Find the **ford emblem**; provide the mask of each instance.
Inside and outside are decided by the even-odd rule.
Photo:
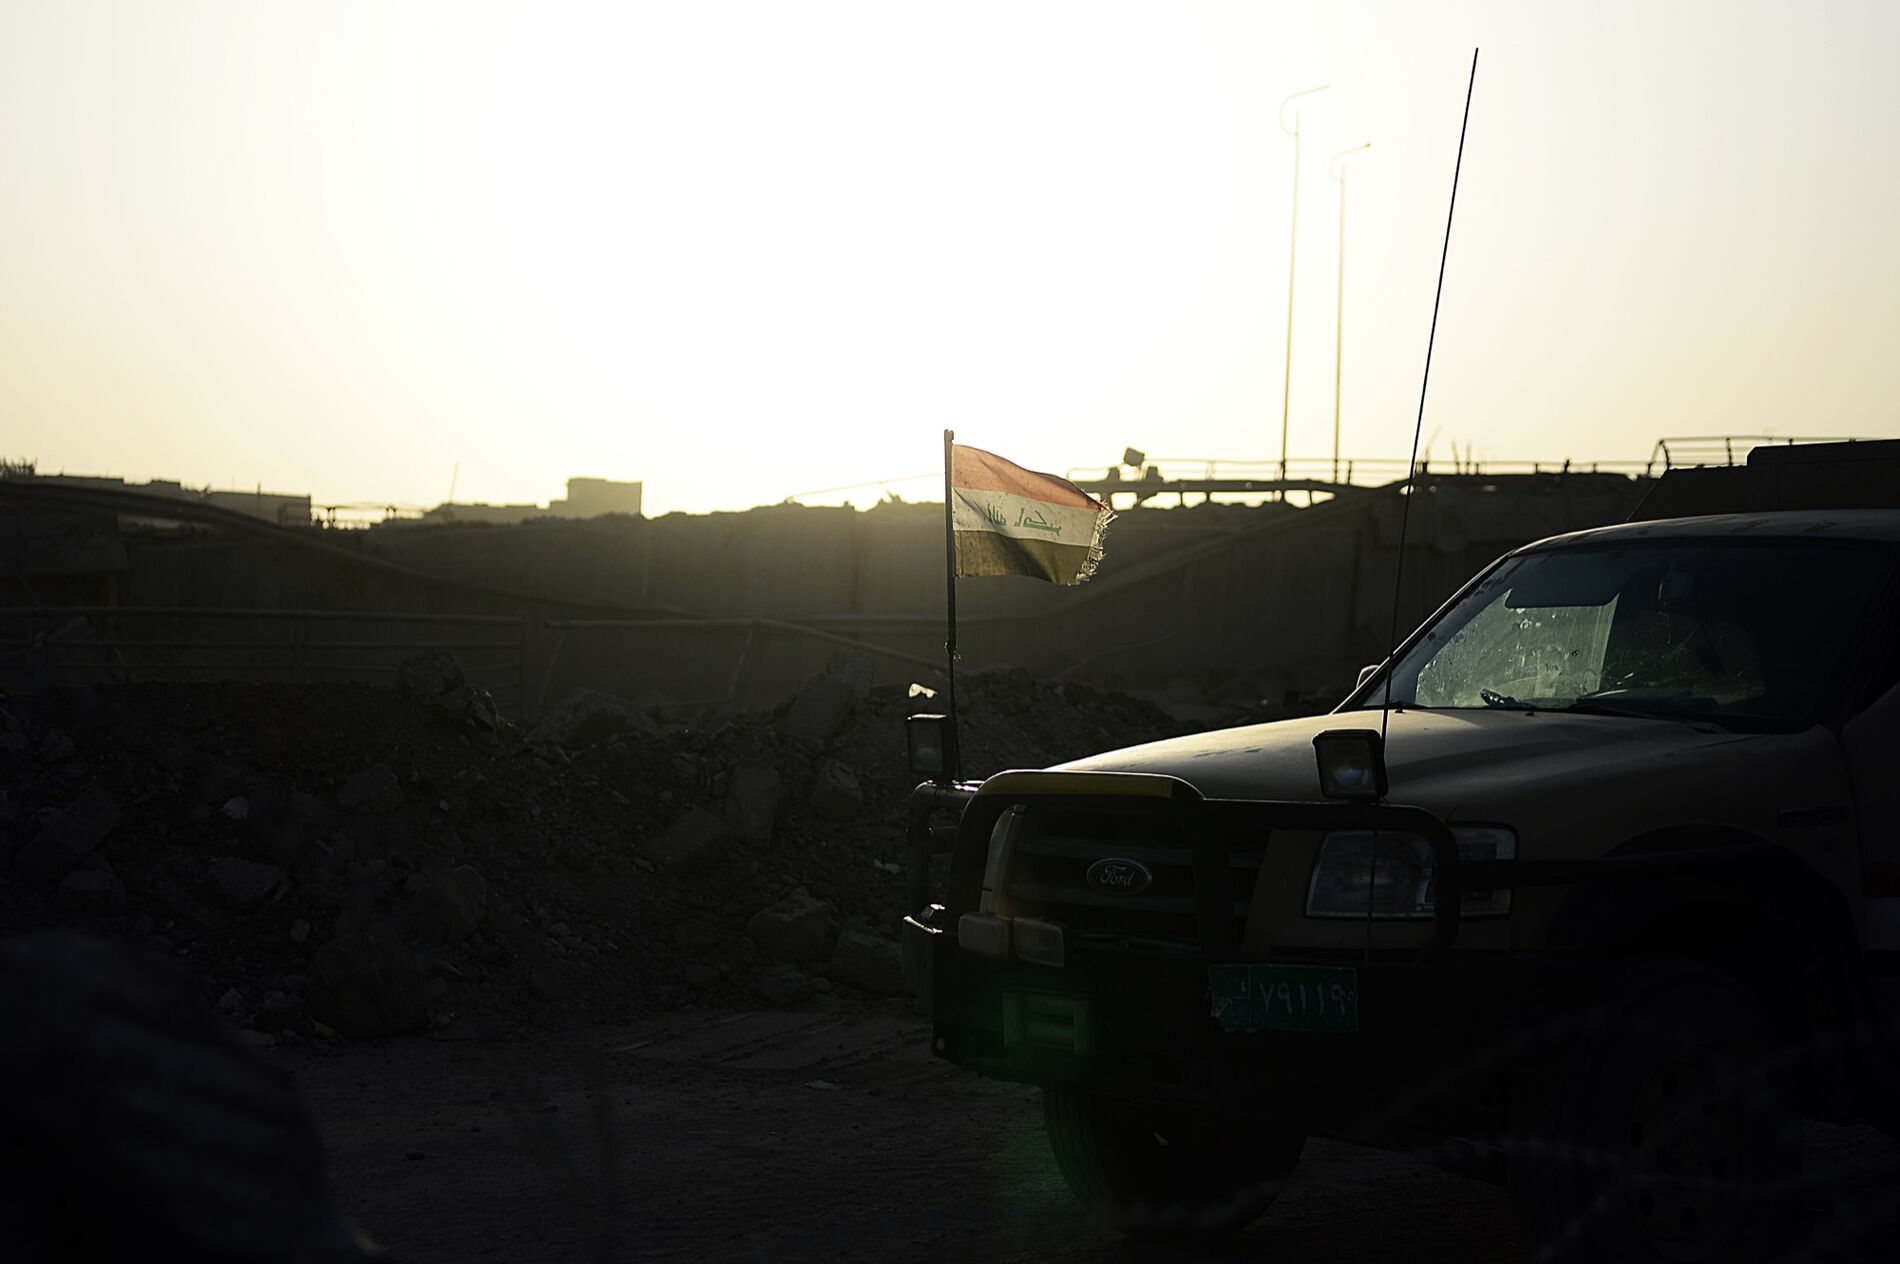
[[[1100,859],[1091,864],[1085,874],[1085,882],[1092,890],[1105,895],[1118,897],[1136,895],[1146,890],[1153,881],[1153,874],[1143,863],[1130,859],[1113,857]]]

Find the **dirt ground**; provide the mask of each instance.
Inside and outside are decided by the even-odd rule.
[[[532,1040],[347,1042],[279,1051],[301,1082],[325,1132],[338,1207],[398,1262],[712,1260],[1311,1260],[1337,1263],[1521,1260],[1504,1191],[1430,1168],[1407,1156],[1311,1141],[1291,1188],[1246,1235],[1215,1252],[1143,1251],[1097,1225],[1067,1196],[1047,1151],[1036,1091],[982,1080],[928,1057],[923,1022],[899,1006],[841,1016],[815,1010],[701,1011],[624,1027]],[[1871,1129],[1811,1128],[1809,1170],[1821,1176],[1815,1231],[1797,1260],[1888,1260],[1897,1150]]]

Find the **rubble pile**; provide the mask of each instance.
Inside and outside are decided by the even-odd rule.
[[[579,690],[523,734],[439,652],[406,664],[396,691],[344,685],[133,684],[0,695],[0,936],[57,925],[129,940],[195,968],[210,999],[258,1044],[334,1033],[361,1038],[430,1030],[444,1039],[527,1023],[611,1022],[689,1005],[863,1004],[904,991],[895,932],[901,916],[903,806],[909,790],[902,719],[938,700],[869,684],[868,660],[846,651],[783,706],[702,729],[663,725],[614,696]],[[1180,731],[1178,723],[1150,704],[1076,684],[1050,684],[1017,672],[986,672],[959,682],[966,775],[1043,765]]]

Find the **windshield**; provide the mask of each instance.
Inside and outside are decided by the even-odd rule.
[[[1810,722],[1841,659],[1868,612],[1890,565],[1886,552],[1871,546],[1726,540],[1539,551],[1508,560],[1441,617],[1397,664],[1391,685],[1394,704],[1450,709],[1505,708],[1623,713],[1785,726]],[[1362,705],[1379,706],[1377,687]]]

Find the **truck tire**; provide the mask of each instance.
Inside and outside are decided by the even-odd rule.
[[[1056,1163],[1072,1193],[1116,1229],[1138,1240],[1187,1240],[1217,1237],[1238,1232],[1264,1212],[1296,1165],[1305,1141],[1305,1135],[1269,1126],[1255,1126],[1180,1109],[1148,1107],[1096,1097],[1063,1087],[1043,1090],[1046,1125]]]
[[[1798,1226],[1796,1188],[1802,1153],[1797,1101],[1760,1002],[1734,978],[1705,966],[1672,963],[1629,974],[1624,995],[1609,1002],[1585,1031],[1528,1080],[1516,1104],[1508,1182],[1527,1246],[1537,1259],[1614,1264],[1724,1264],[1776,1258]]]

